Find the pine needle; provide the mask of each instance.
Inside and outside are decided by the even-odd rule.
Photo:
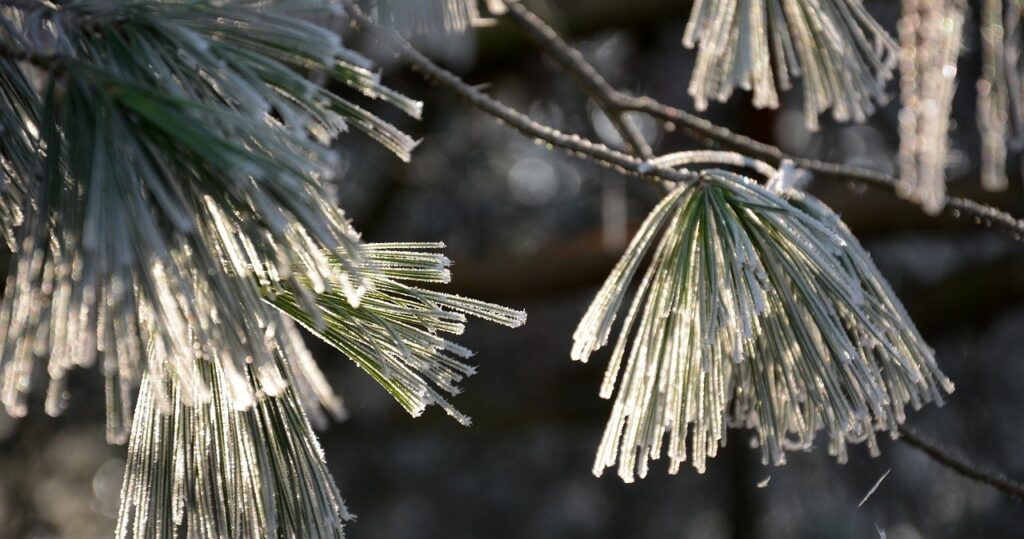
[[[709,100],[727,101],[737,87],[752,92],[752,104],[760,109],[779,107],[778,89],[787,90],[798,77],[802,82],[806,126],[817,131],[819,115],[829,110],[836,121],[863,121],[888,100],[884,86],[891,77],[897,58],[895,42],[864,8],[860,0],[701,0],[694,3],[682,42],[688,48],[698,47],[697,61],[688,89],[698,110],[706,110]]]
[[[667,455],[671,474],[688,458],[699,472],[725,443],[727,427],[743,427],[755,430],[765,463],[783,464],[786,450],[808,450],[821,429],[828,434],[829,452],[844,462],[848,443],[866,442],[876,452],[875,431],[895,432],[904,419],[904,407],[942,401],[941,392],[952,390],[898,301],[855,239],[828,208],[807,195],[789,191],[787,200],[748,179],[726,171],[709,170],[696,185],[678,187],[653,210],[585,314],[574,335],[573,359],[584,361],[608,342],[614,321],[645,258],[650,257],[618,335],[600,394],[615,401],[594,465],[595,475],[617,464],[620,477],[629,482],[648,473],[648,461]]]

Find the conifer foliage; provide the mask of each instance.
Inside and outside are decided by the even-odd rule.
[[[418,118],[421,104],[382,86],[369,61],[343,45],[335,33],[314,23],[339,16],[338,6],[321,0],[80,1],[63,4],[22,2],[3,8],[3,43],[14,58],[0,64],[3,170],[5,182],[0,210],[13,259],[0,312],[0,398],[11,415],[26,414],[28,393],[43,371],[49,376],[45,411],[56,415],[68,405],[64,379],[71,368],[97,366],[106,378],[109,440],[130,443],[118,533],[122,536],[171,537],[183,530],[195,537],[259,536],[340,537],[346,513],[309,423],[344,413],[340,403],[306,350],[293,319],[357,362],[414,415],[436,403],[466,424],[468,420],[440,395],[458,393],[457,383],[474,370],[463,362],[472,353],[439,335],[461,332],[468,314],[515,327],[525,322],[525,313],[409,285],[413,282],[447,283],[449,262],[434,244],[365,245],[329,196],[336,158],[330,145],[337,135],[354,127],[407,161],[416,143],[406,134],[313,80],[324,77]]]
[[[572,359],[586,361],[618,332],[599,394],[614,401],[593,469],[596,475],[613,466],[627,483],[647,474],[651,460],[666,456],[673,474],[688,460],[701,472],[726,442],[728,428],[750,429],[766,463],[783,464],[788,450],[809,450],[820,434],[841,462],[850,443],[865,443],[874,455],[880,431],[897,438],[907,410],[941,402],[954,387],[865,250],[836,214],[797,185],[806,177],[780,150],[689,119],[696,133],[778,157],[771,164],[736,152],[686,151],[652,159],[628,112],[667,113],[664,105],[619,94],[547,27],[530,29],[626,136],[633,155],[536,123],[438,67],[399,36],[466,30],[507,12],[529,26],[532,14],[510,0],[0,0],[0,230],[13,255],[0,308],[0,402],[11,416],[26,415],[32,389],[45,385],[45,411],[54,416],[69,406],[68,371],[93,367],[105,378],[108,440],[129,445],[117,533],[119,537],[341,537],[348,514],[313,430],[345,415],[345,409],[303,342],[303,330],[343,353],[416,417],[435,404],[464,425],[471,421],[449,401],[473,372],[470,350],[453,341],[471,317],[514,328],[526,322],[524,312],[444,292],[452,265],[440,243],[364,243],[332,198],[338,136],[353,128],[409,162],[417,141],[356,103],[371,100],[418,120],[423,104],[383,85],[371,61],[345,45],[330,25],[351,15],[365,28],[389,32],[398,49],[473,105],[540,139],[639,177],[677,182],[648,216],[583,317],[573,337]],[[889,99],[887,84],[900,69],[900,179],[888,178],[897,193],[934,214],[944,208],[947,141],[967,7],[958,0],[903,0],[898,43],[858,0],[696,0],[682,42],[698,52],[688,90],[699,110],[747,89],[756,107],[779,107],[779,93],[801,80],[806,126],[815,131],[825,111],[839,121],[863,121]],[[1024,141],[1020,65],[1022,0],[985,0],[982,4],[983,71],[977,90],[985,188],[1005,189],[1007,156]],[[1004,216],[995,209],[960,201],[981,214]],[[822,164],[817,169],[837,177],[843,166]]]
[[[827,432],[830,453],[845,461],[847,443],[866,441],[875,452],[874,431],[895,431],[905,416],[903,406],[942,401],[942,393],[953,389],[938,369],[931,352],[863,249],[832,212],[807,194],[786,193],[790,201],[745,177],[719,169],[708,169],[694,185],[676,188],[653,210],[599,292],[574,335],[573,359],[583,361],[608,342],[613,324],[645,257],[651,257],[628,308],[600,391],[603,398],[616,397],[594,467],[595,474],[618,463],[618,474],[628,483],[647,474],[648,461],[666,454],[673,474],[687,458],[699,472],[725,443],[727,427],[753,428],[766,463],[784,464],[784,450],[809,450],[819,429]]]

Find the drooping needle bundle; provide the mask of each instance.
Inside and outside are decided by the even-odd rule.
[[[906,405],[916,408],[928,402],[939,402],[952,387],[936,366],[933,355],[863,249],[827,207],[805,195],[793,195],[792,203],[745,177],[721,170],[709,170],[696,185],[678,187],[653,210],[596,297],[574,334],[573,359],[584,361],[607,343],[615,320],[644,261],[650,259],[626,311],[600,393],[615,402],[594,465],[595,475],[617,464],[619,474],[626,482],[646,475],[650,460],[666,455],[673,474],[687,458],[699,472],[725,442],[728,427],[753,428],[766,462],[782,464],[785,450],[809,448],[822,429],[828,437],[830,453],[845,459],[846,443],[867,441],[874,451],[874,432],[886,430],[895,435]]]
[[[459,393],[458,383],[476,370],[465,362],[472,352],[442,336],[461,333],[468,314],[512,327],[523,324],[526,314],[487,303],[411,286],[409,282],[447,283],[449,259],[435,252],[441,244],[366,244],[364,272],[372,276],[357,308],[341,293],[327,291],[303,298],[304,289],[272,284],[261,290],[270,362],[235,370],[220,362],[192,359],[195,380],[161,376],[161,365],[182,365],[157,356],[149,358],[157,370],[144,378],[131,436],[118,530],[122,537],[173,537],[182,529],[194,537],[342,537],[342,523],[349,516],[332,480],[310,422],[324,424],[323,409],[338,418],[342,406],[307,351],[290,317],[305,325],[372,376],[415,416],[435,403],[466,425],[470,419],[456,410],[442,395]]]
[[[700,0],[694,3],[683,39],[684,46],[698,49],[697,62],[689,84],[689,91],[698,110],[706,109],[709,100],[727,101],[736,88],[753,92],[752,101],[757,108],[777,108],[779,104],[778,88],[787,91],[798,77],[802,83],[806,126],[812,130],[818,129],[818,116],[829,109],[837,121],[862,121],[873,113],[876,107],[888,101],[884,85],[891,77],[897,58],[895,41],[865,9],[860,0]]]
[[[441,336],[461,333],[467,314],[516,327],[526,314],[486,303],[411,286],[409,282],[447,283],[449,262],[433,244],[364,245],[334,201],[331,179],[338,166],[332,145],[338,135],[354,127],[406,161],[416,144],[411,137],[356,104],[355,99],[379,99],[416,118],[422,105],[381,85],[369,61],[343,45],[335,33],[310,21],[329,21],[339,6],[327,0],[80,0],[73,2],[17,2],[0,5],[0,42],[27,61],[0,60],[0,223],[13,256],[0,311],[0,403],[15,417],[27,413],[31,387],[48,377],[46,412],[57,415],[69,404],[68,371],[97,365],[105,378],[109,441],[131,440],[118,532],[121,537],[340,537],[345,513],[311,427],[342,414],[342,404],[305,348],[293,321],[303,324],[362,367],[414,415],[435,403],[464,423],[469,422],[442,395],[458,393],[458,382],[474,370],[465,363],[471,352]],[[336,82],[350,98],[328,90],[317,79]]]

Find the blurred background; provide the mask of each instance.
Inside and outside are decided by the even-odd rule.
[[[476,351],[480,371],[453,402],[475,422],[465,429],[436,409],[413,420],[385,392],[341,355],[310,339],[311,349],[347,403],[352,418],[320,434],[331,470],[357,520],[346,529],[350,538],[494,538],[1021,537],[1024,512],[1022,504],[950,472],[911,447],[883,439],[880,458],[869,458],[864,447],[851,448],[850,462],[840,466],[821,449],[790,455],[785,467],[764,467],[747,431],[731,431],[727,448],[701,476],[686,466],[676,477],[656,465],[647,479],[627,486],[612,474],[596,479],[589,470],[611,404],[597,397],[607,351],[585,366],[568,360],[572,332],[593,294],[660,193],[649,186],[535,144],[426,83],[367,42],[361,48],[381,63],[388,83],[427,104],[424,122],[390,118],[424,141],[408,166],[355,134],[337,143],[343,160],[337,198],[369,241],[444,240],[450,247],[456,292],[529,310],[529,323],[516,331],[474,323],[461,341]],[[931,439],[1018,479],[1024,477],[1024,330],[1024,247],[995,233],[950,219],[933,219],[886,194],[821,179],[810,190],[841,213],[889,279],[958,388],[945,407],[914,412],[907,423]],[[72,405],[60,419],[44,416],[40,402],[21,422],[0,414],[0,538],[108,537],[112,534],[126,450],[104,443],[102,381],[95,372],[81,372],[71,381]],[[531,5],[575,44],[615,86],[691,110],[686,88],[694,54],[679,45],[690,4],[684,0],[546,0]],[[418,39],[419,46],[467,80],[546,124],[618,145],[617,135],[595,107],[512,26],[501,24],[469,34]],[[818,134],[804,130],[799,92],[793,91],[778,111],[753,110],[743,94],[706,112],[712,121],[797,154],[894,172],[898,107],[893,103],[863,126],[825,123]],[[981,192],[977,182],[979,143],[974,118],[974,83],[979,71],[977,24],[969,24],[960,71],[949,172],[951,193],[985,200],[1023,215],[1020,162],[1011,159],[1011,190],[993,195]],[[639,124],[659,153],[697,147],[680,132],[638,116]],[[888,29],[894,29],[899,3],[867,0],[868,7]],[[888,472],[876,491],[860,506],[871,487]]]

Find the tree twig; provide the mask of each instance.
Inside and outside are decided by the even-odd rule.
[[[645,159],[653,158],[652,150],[629,115],[629,111],[621,106],[618,92],[583,57],[581,53],[563,40],[555,30],[517,0],[505,0],[508,18],[518,24],[533,41],[551,58],[563,68],[574,80],[594,101],[616,128],[626,145],[630,148],[633,154]]]
[[[504,122],[517,131],[540,142],[566,150],[572,154],[612,167],[626,175],[641,178],[658,183],[665,181],[689,183],[697,180],[701,175],[695,172],[655,166],[647,160],[608,147],[579,135],[566,133],[538,122],[469,85],[456,75],[438,65],[419,51],[393,30],[381,27],[352,2],[345,2],[345,8],[355,22],[367,30],[371,30],[379,41],[400,55],[425,77],[433,81],[480,110]]]
[[[938,463],[952,470],[965,477],[990,486],[1024,503],[1024,485],[1007,477],[1003,473],[984,469],[961,456],[954,455],[937,444],[922,437],[914,430],[902,425],[899,430],[900,434],[899,440],[921,451]]]
[[[893,176],[871,170],[810,159],[787,154],[775,146],[759,142],[680,109],[668,106],[647,97],[633,97],[613,88],[579,52],[561,38],[553,28],[522,4],[520,0],[505,0],[509,18],[516,23],[594,99],[628,142],[630,129],[636,130],[626,113],[630,111],[645,113],[656,118],[678,124],[704,142],[709,140],[745,154],[777,164],[787,159],[823,178],[853,181],[898,194],[899,180]],[[966,198],[946,197],[945,211],[955,217],[972,217],[980,224],[996,227],[1013,235],[1014,239],[1021,240],[1024,233],[1024,222],[1001,210]]]
[[[763,143],[737,133],[680,109],[666,105],[648,97],[634,97],[619,93],[616,97],[619,106],[627,110],[645,113],[662,120],[678,124],[701,137],[715,141],[723,146],[775,164],[787,159],[793,161],[796,166],[815,173],[816,177],[838,180],[852,181],[884,190],[898,196],[899,178],[881,172],[790,155],[775,146]],[[1021,241],[1024,236],[1024,221],[1002,210],[967,198],[947,196],[944,211],[954,217],[966,217],[974,219],[976,224],[993,227],[1010,235],[1014,240]]]

